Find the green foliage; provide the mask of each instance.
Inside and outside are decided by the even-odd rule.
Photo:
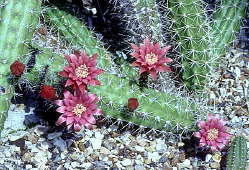
[[[227,170],[246,170],[247,159],[248,153],[247,145],[245,137],[241,136],[236,136],[233,140],[228,152],[227,161]]]

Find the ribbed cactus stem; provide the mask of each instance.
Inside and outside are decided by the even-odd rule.
[[[24,55],[28,52],[27,44],[31,41],[35,28],[38,23],[39,17],[38,18],[41,8],[41,0],[1,0],[0,3],[0,55],[0,90],[0,130],[3,126],[3,123],[6,117],[10,102],[10,99],[13,95],[13,90],[11,86],[8,82],[8,76],[10,72],[10,66],[18,57],[22,57]]]
[[[247,143],[245,137],[242,136],[238,136],[234,138],[228,152],[227,161],[227,170],[246,170],[247,166],[247,158],[248,154]]]
[[[64,38],[69,44],[72,44],[72,48],[85,50],[89,55],[93,55],[95,53],[99,53],[97,54],[101,57],[99,60],[99,66],[105,68],[105,67],[109,67],[111,65],[110,61],[110,57],[108,53],[101,44],[99,40],[93,37],[93,33],[87,29],[87,27],[76,18],[69,14],[63,11],[56,8],[47,8],[45,12],[46,12],[45,15],[50,24],[54,25],[57,29],[58,31]]]
[[[143,35],[143,36],[147,36],[152,38],[153,40],[157,40],[158,42],[162,42],[163,38],[162,31],[162,26],[158,7],[159,8],[156,2],[156,0],[140,0],[136,1],[133,1],[134,9],[136,11],[135,15],[137,15],[133,18],[136,18],[138,23],[139,23],[139,28],[138,26],[134,24],[134,26],[132,27],[134,30],[139,29]]]
[[[212,29],[211,36],[210,34],[212,44],[211,44],[209,56],[213,56],[217,59],[216,62],[212,62],[215,64],[220,62],[219,58],[221,57],[219,56],[225,55],[226,49],[228,47],[229,47],[235,38],[237,32],[238,33],[239,32],[241,24],[242,24],[242,18],[246,16],[246,9],[248,4],[248,0],[230,0],[232,1],[221,0],[221,4],[219,8],[214,12],[213,17],[214,22],[212,24]]]
[[[167,4],[171,12],[172,22],[172,28],[170,28],[173,33],[173,37],[177,37],[177,44],[180,48],[180,52],[182,55],[182,62],[184,71],[183,76],[186,86],[190,89],[201,89],[205,82],[205,76],[209,71],[208,66],[206,62],[210,60],[207,56],[208,39],[210,38],[207,35],[209,30],[209,26],[205,20],[205,12],[203,8],[202,9],[202,4],[201,0],[189,0],[183,1],[178,0],[174,1],[171,1]]]

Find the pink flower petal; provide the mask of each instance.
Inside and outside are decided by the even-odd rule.
[[[67,119],[62,116],[64,115],[60,116],[58,120],[56,122],[57,127],[58,126],[62,124],[62,123],[66,121],[66,120]]]

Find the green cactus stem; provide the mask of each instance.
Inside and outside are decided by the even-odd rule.
[[[110,57],[108,53],[101,44],[99,40],[96,38],[94,38],[92,32],[87,29],[87,27],[76,18],[72,16],[72,15],[65,12],[56,8],[47,8],[45,12],[46,18],[49,23],[55,26],[60,34],[64,36],[64,38],[68,43],[72,45],[71,47],[77,49],[77,50],[82,49],[88,53],[89,55],[93,55],[95,53],[102,57],[99,60],[99,66],[104,68],[109,67],[110,67],[111,63],[110,62]]]
[[[245,137],[241,136],[236,136],[233,140],[228,152],[227,161],[227,170],[246,170],[247,158],[248,154],[247,143]]]
[[[156,0],[140,0],[136,1],[133,1],[133,4],[135,12],[133,15],[134,19],[136,19],[137,23],[133,21],[129,21],[134,23],[131,28],[132,29],[137,33],[145,36],[150,37],[154,40],[159,41],[157,42],[162,42],[163,38],[162,35],[162,26],[158,9],[159,8],[156,2]],[[137,24],[138,22],[139,26]],[[140,32],[140,33],[138,32],[139,30]]]
[[[202,9],[202,4],[201,0],[192,0],[182,1],[179,0],[175,1],[169,1],[168,6],[171,12],[172,22],[172,28],[170,28],[173,33],[173,37],[177,37],[176,41],[178,46],[180,47],[180,51],[183,56],[182,61],[184,71],[183,74],[183,78],[187,87],[191,90],[196,89],[202,89],[205,82],[205,75],[209,72],[208,65],[205,63],[210,60],[207,55],[208,39],[208,26],[204,16],[205,12],[203,8]]]
[[[236,32],[238,32],[241,24],[241,18],[245,16],[247,1],[243,0],[221,1],[221,7],[214,12],[212,22],[208,21],[205,15],[205,10],[203,9],[201,0],[190,0],[184,1],[177,0],[179,1],[170,1],[168,5],[171,12],[172,21],[173,25],[172,30],[174,37],[177,37],[177,42],[180,48],[181,53],[183,56],[182,62],[184,70],[183,78],[187,87],[192,90],[202,90],[205,85],[206,81],[206,77],[212,68],[217,65],[220,61],[220,57],[225,54],[226,47],[230,45],[232,41],[235,37]]]
[[[10,65],[16,60],[20,57],[24,55],[29,51],[26,44],[30,42],[33,36],[34,30],[38,23],[39,17],[38,18],[41,8],[41,0],[1,0],[0,3],[0,48],[0,66],[1,64],[0,73],[0,118],[0,129],[2,129],[10,103],[10,99],[13,95],[14,92],[12,86],[8,82],[8,76],[10,72]]]
[[[216,62],[212,62],[216,65],[220,62],[219,58],[224,55],[227,49],[232,43],[235,38],[236,35],[239,31],[242,24],[242,18],[246,16],[246,9],[248,4],[248,0],[233,0],[229,1],[223,0],[219,3],[221,3],[220,8],[219,8],[214,12],[213,17],[213,23],[211,24],[212,28],[211,37],[212,46],[210,46],[211,50],[209,53],[209,56],[213,56],[217,59]]]

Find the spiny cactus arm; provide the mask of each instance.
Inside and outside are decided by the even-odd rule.
[[[164,127],[166,122],[170,122],[170,125],[175,126],[173,125],[179,124],[183,127],[189,127],[193,124],[194,120],[193,116],[194,104],[182,98],[178,98],[165,93],[156,92],[151,89],[148,89],[141,93],[137,86],[129,86],[129,81],[122,79],[110,74],[104,73],[99,78],[102,83],[102,86],[91,87],[90,91],[100,96],[103,102],[102,106],[104,107],[105,114],[112,117],[129,121],[129,122],[145,126],[147,127],[166,130]],[[139,107],[133,116],[127,117],[123,115],[126,115],[122,111],[123,106],[127,106],[128,98],[137,98],[139,102]]]
[[[202,89],[205,80],[205,76],[209,71],[207,63],[210,59],[207,57],[207,53],[208,41],[209,37],[207,36],[208,32],[208,25],[205,19],[205,11],[202,7],[202,2],[199,0],[189,0],[185,1],[169,1],[168,6],[171,12],[171,15],[173,22],[171,30],[173,30],[173,35],[177,33],[177,42],[180,48],[180,51],[183,56],[182,62],[184,69],[183,77],[185,81],[186,86],[190,89]]]
[[[99,66],[103,68],[110,67],[110,58],[109,54],[104,48],[101,44],[100,41],[95,38],[94,37],[92,32],[88,30],[88,28],[80,21],[75,17],[67,13],[56,8],[47,8],[45,11],[45,15],[50,24],[56,27],[59,33],[64,36],[64,40],[65,40],[70,44],[71,44],[73,48],[80,49],[84,48],[82,49],[85,51],[90,55],[97,53],[102,58],[99,58]]]
[[[248,1],[246,0],[232,0],[230,1],[222,0],[220,8],[215,11],[213,15],[214,21],[212,24],[212,34],[211,36],[213,40],[212,39],[212,43],[211,50],[209,56],[214,56],[218,59],[221,57],[219,56],[225,55],[226,49],[231,44],[239,30],[242,23],[241,19],[246,16],[246,9],[248,5]],[[220,60],[217,60],[218,63],[219,61]]]
[[[228,152],[227,161],[227,169],[230,170],[235,170],[233,169],[240,170],[246,170],[247,158],[248,151],[247,146],[246,139],[242,136],[236,136],[233,140]]]
[[[17,0],[1,0],[0,3],[0,20],[1,18],[0,27],[0,87],[0,129],[3,128],[3,124],[7,115],[7,112],[10,104],[10,100],[14,93],[12,86],[8,82],[8,76],[10,72],[10,65],[19,57],[27,53],[28,49],[25,43],[31,40],[34,32],[34,28],[38,22],[40,9],[41,5],[41,0],[27,0],[23,1]]]
[[[134,9],[136,12],[136,17],[135,17],[140,25],[139,26],[135,25],[134,24],[133,29],[137,29],[137,27],[145,27],[141,30],[144,30],[143,34],[150,37],[154,40],[157,40],[158,42],[162,42],[163,39],[162,34],[162,26],[158,9],[158,4],[157,6],[156,0],[139,0],[134,2]]]

